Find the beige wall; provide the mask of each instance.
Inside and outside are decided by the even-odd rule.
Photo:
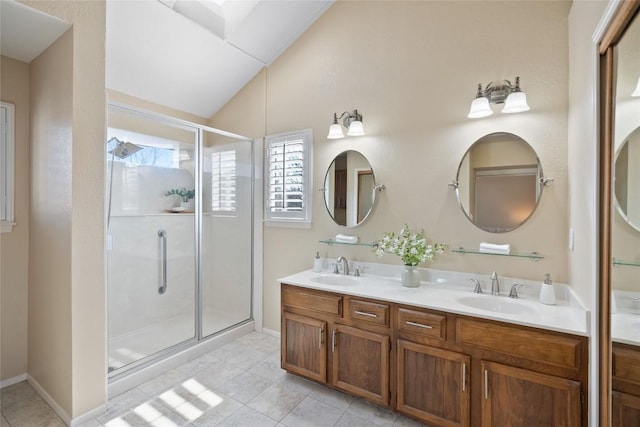
[[[608,13],[614,1],[591,1],[579,0],[573,2],[569,20],[570,49],[569,54],[570,71],[569,76],[569,89],[570,103],[568,113],[568,144],[570,179],[570,197],[569,201],[570,227],[575,230],[575,249],[569,256],[570,277],[574,288],[586,303],[591,306],[592,312],[590,327],[592,332],[590,346],[590,380],[589,403],[591,424],[595,425],[598,419],[599,393],[599,341],[597,305],[599,288],[598,275],[598,263],[599,243],[597,234],[598,226],[598,153],[599,143],[598,62],[597,43],[608,18]]]
[[[71,336],[71,240],[72,180],[71,176],[72,150],[72,93],[73,31],[69,30],[51,46],[31,63],[31,172],[30,234],[29,255],[30,263],[29,294],[29,373],[67,413],[71,414],[71,379],[72,369]]]
[[[212,119],[213,126],[253,137],[311,127],[314,131],[313,227],[309,230],[272,228],[264,229],[264,324],[267,329],[280,330],[278,278],[310,267],[316,250],[330,259],[343,254],[351,259],[399,264],[399,259],[389,256],[379,259],[365,247],[323,246],[317,241],[344,232],[360,235],[362,241],[376,240],[383,231],[398,230],[404,222],[423,228],[436,241],[476,248],[481,241],[511,244],[514,251],[537,251],[546,257],[536,264],[524,259],[448,254],[431,265],[435,268],[490,274],[494,270],[505,276],[539,279],[548,271],[556,281],[569,281],[567,240],[568,228],[567,118],[568,96],[568,2],[337,2],[261,76],[255,79]],[[474,227],[460,210],[454,193],[446,185],[454,179],[460,160],[470,145],[485,134],[499,131],[511,132],[525,139],[537,151],[546,175],[555,179],[554,185],[545,189],[537,212],[523,227],[504,235],[488,234]],[[358,149],[370,160],[379,183],[387,185],[370,219],[358,228],[346,230],[335,225],[326,214],[321,194],[315,191],[332,159],[344,149]],[[520,75],[523,90],[527,91],[531,112],[514,115],[497,114],[486,119],[472,120],[465,118],[477,84],[513,78]],[[330,141],[325,138],[333,113],[356,108],[362,113],[367,136]],[[253,105],[265,95],[264,110]]]
[[[15,190],[14,203],[15,225],[11,233],[0,234],[0,382],[27,372],[27,326],[28,282],[29,197],[29,66],[25,63],[2,56],[0,60],[0,92],[2,101],[15,105],[15,152],[14,163],[15,169],[14,180]]]
[[[33,85],[41,79],[32,69],[32,117],[37,117],[39,122],[33,123],[32,196],[30,242],[29,343],[29,372],[55,400],[68,417],[74,418],[103,405],[106,400],[104,249],[104,175],[105,106],[104,73],[106,13],[104,1],[37,1],[23,0],[24,4],[71,23],[73,27],[65,37],[73,37],[63,65],[58,58],[50,58],[51,65],[57,64],[62,74],[42,76],[42,83],[61,80],[70,85],[64,92],[65,96],[60,100],[50,97],[53,93],[49,88],[41,100]],[[37,108],[45,108],[46,115],[40,117]],[[41,74],[52,74],[50,69]]]
[[[164,106],[119,92],[111,89],[107,89],[107,95],[109,103],[116,103],[160,114],[166,115],[171,117],[196,123],[205,125],[207,124],[207,120],[199,116],[188,113],[168,107]]]
[[[570,67],[569,83],[570,105],[568,113],[568,163],[570,172],[569,181],[569,222],[575,233],[575,250],[569,254],[569,266],[572,285],[584,302],[595,310],[595,294],[597,286],[597,265],[598,243],[597,236],[598,168],[597,164],[598,154],[598,96],[596,83],[598,79],[596,46],[593,40],[599,22],[607,5],[607,1],[574,1],[569,19],[570,49],[569,53]]]

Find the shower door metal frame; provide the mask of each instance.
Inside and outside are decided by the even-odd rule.
[[[196,155],[194,184],[196,197],[194,197],[194,244],[195,256],[194,279],[195,292],[194,327],[194,337],[172,345],[136,361],[110,372],[105,368],[109,382],[121,379],[159,361],[192,347],[197,344],[214,338],[218,335],[247,323],[254,321],[255,264],[256,236],[255,224],[256,180],[256,140],[240,135],[170,116],[134,107],[121,103],[109,101],[107,105],[107,115],[112,108],[118,111],[187,130],[195,131],[196,138],[194,151]],[[222,330],[203,337],[202,332],[202,315],[203,311],[202,302],[203,291],[202,286],[202,262],[201,258],[202,248],[202,183],[203,159],[202,155],[204,131],[246,142],[251,143],[251,211],[250,215],[251,237],[251,247],[250,262],[251,266],[250,285],[250,314],[249,318]],[[107,360],[109,353],[109,337],[107,328],[106,340]],[[108,292],[108,277],[105,272],[105,292]],[[108,252],[105,246],[105,266],[107,262]],[[109,317],[108,296],[106,312]],[[109,231],[105,228],[105,234]],[[105,245],[107,240],[105,235]]]

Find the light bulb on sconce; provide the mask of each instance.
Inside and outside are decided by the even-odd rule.
[[[468,114],[468,118],[480,118],[489,116],[493,114],[493,110],[490,108],[489,101],[483,94],[482,87],[479,83],[477,92],[476,97],[472,102],[470,110]]]
[[[330,127],[327,137],[329,139],[339,139],[344,137],[342,126],[348,128],[347,135],[350,136],[361,136],[365,134],[362,122],[362,115],[358,113],[357,108],[352,112],[345,111],[339,117],[335,112],[334,114],[333,121]],[[339,119],[343,119],[343,123],[341,126],[338,121]]]
[[[515,84],[512,84],[509,80],[505,80],[501,83],[490,82],[483,91],[481,83],[478,86],[476,97],[472,102],[467,118],[477,118],[486,117],[493,114],[490,104],[504,104],[502,111],[504,113],[515,113],[527,111],[530,109],[527,102],[526,95],[520,88],[520,78],[516,76]]]

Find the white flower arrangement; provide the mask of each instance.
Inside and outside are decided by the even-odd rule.
[[[393,232],[387,232],[383,233],[382,239],[376,242],[377,247],[376,254],[380,257],[386,253],[400,256],[405,266],[417,266],[420,262],[432,261],[439,255],[445,252],[447,245],[440,243],[428,244],[424,234],[424,229],[417,233],[412,233],[406,223],[398,235]]]

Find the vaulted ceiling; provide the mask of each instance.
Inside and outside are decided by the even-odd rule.
[[[107,0],[106,67],[106,86],[110,89],[205,118],[211,117],[248,83],[262,68],[269,65],[301,35],[336,0]],[[0,0],[0,54],[29,63],[69,28],[70,24],[27,7],[13,0]]]
[[[258,1],[246,0],[122,0],[107,2],[107,60],[106,81],[107,87],[140,98],[206,118],[211,117],[224,105],[265,66],[270,64],[287,48],[332,4],[333,0],[262,0]]]

